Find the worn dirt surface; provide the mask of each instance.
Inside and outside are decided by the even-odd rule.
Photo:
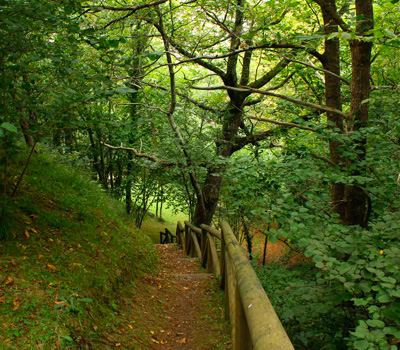
[[[160,267],[157,275],[144,277],[144,281],[147,287],[146,292],[137,297],[136,304],[140,307],[139,311],[144,319],[141,327],[149,330],[139,337],[135,337],[136,349],[173,350],[187,350],[230,349],[229,332],[223,316],[222,302],[219,295],[215,292],[216,288],[216,282],[213,276],[205,273],[201,268],[197,258],[189,258],[174,244],[156,246],[160,256]],[[139,318],[136,323],[141,322]]]

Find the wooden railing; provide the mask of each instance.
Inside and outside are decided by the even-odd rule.
[[[247,258],[243,249],[239,244],[228,223],[221,222],[221,232],[207,225],[201,225],[201,229],[185,221],[184,227],[179,221],[176,230],[177,243],[185,250],[187,255],[199,257],[204,268],[220,277],[220,286],[225,292],[225,314],[231,325],[233,350],[295,350],[264,290],[257,276]]]
[[[175,238],[176,241],[176,236],[173,235],[168,229],[169,228],[165,228],[165,232],[160,231],[160,244],[166,244],[173,243]]]

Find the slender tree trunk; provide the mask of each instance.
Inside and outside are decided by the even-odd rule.
[[[70,127],[68,127],[64,129],[64,134],[65,144],[68,150],[68,152],[72,153],[73,151],[74,140],[73,131]]]
[[[126,177],[127,179],[125,189],[125,205],[127,214],[131,214],[132,210],[132,178],[131,180],[132,172],[132,162],[133,158],[132,153],[128,152],[127,154],[128,158],[127,168]]]

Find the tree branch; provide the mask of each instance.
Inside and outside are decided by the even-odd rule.
[[[327,158],[314,153],[311,153],[311,155],[315,158],[323,161],[335,167],[338,165],[334,163],[334,162]]]
[[[263,76],[258,79],[252,83],[247,86],[251,89],[258,89],[264,86],[269,82],[283,70],[290,63],[290,59],[285,58],[279,62],[275,67]]]
[[[333,76],[339,79],[345,83],[346,84],[350,86],[350,82],[344,78],[330,71],[315,66],[304,62],[288,58],[291,62],[297,63],[313,69],[319,71],[321,71],[325,73]]]
[[[287,127],[292,127],[304,130],[315,132],[316,130],[310,127],[300,125],[295,123],[289,122],[283,122],[261,117],[249,116],[247,115],[246,117],[250,119],[259,121],[263,122],[267,122],[270,123]]]
[[[189,101],[195,105],[196,106],[206,111],[207,111],[211,112],[215,114],[219,114],[222,112],[202,103],[190,97],[186,94],[176,91],[176,95],[177,95]],[[169,90],[164,87],[148,83],[144,83],[145,85],[165,91]],[[147,107],[150,108],[157,109],[163,111],[161,112],[168,113],[158,107]]]
[[[343,31],[347,32],[351,30],[350,26],[345,23],[338,12],[332,7],[329,1],[325,0],[312,0],[316,3],[322,8],[326,11],[326,12],[339,26]]]
[[[140,158],[144,158],[149,160],[155,163],[160,163],[161,165],[168,166],[172,166],[177,165],[176,163],[159,160],[157,157],[150,154],[144,153],[142,153],[131,147],[117,146],[113,146],[103,142],[101,144],[107,148],[109,149],[116,150],[122,150],[126,151],[131,152],[137,157]]]
[[[269,130],[262,133],[254,134],[240,138],[235,139],[235,143],[232,148],[234,152],[239,150],[243,148],[245,146],[249,144],[255,144],[260,141],[262,141],[272,136],[273,136],[274,132],[273,130]],[[277,147],[281,147],[277,145],[276,145],[271,142],[270,148]]]
[[[152,2],[138,5],[136,6],[117,7],[109,6],[104,6],[102,5],[98,6],[94,5],[90,6],[83,6],[83,8],[92,9],[92,8],[97,9],[115,11],[119,12],[122,11],[133,11],[135,12],[141,9],[150,7],[164,3],[168,1],[169,0],[157,0]]]
[[[237,91],[241,92],[245,92],[247,91],[253,93],[257,93],[263,95],[275,97],[294,103],[300,105],[311,108],[327,112],[332,112],[337,114],[348,120],[349,115],[335,108],[303,101],[287,96],[271,92],[267,90],[261,90],[248,87],[234,87],[226,86],[204,87],[199,87],[193,86],[192,89],[203,90],[228,90],[228,89]]]

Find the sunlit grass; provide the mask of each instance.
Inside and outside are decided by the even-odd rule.
[[[185,213],[174,213],[173,208],[168,208],[164,205],[162,213],[162,219],[158,218],[154,216],[156,212],[156,208],[155,204],[150,207],[149,211],[153,216],[147,215],[144,220],[141,229],[141,231],[150,237],[151,241],[154,243],[160,243],[160,236],[159,232],[162,231],[164,232],[165,228],[169,228],[167,229],[174,234],[176,229],[177,221],[183,222],[189,219]]]

